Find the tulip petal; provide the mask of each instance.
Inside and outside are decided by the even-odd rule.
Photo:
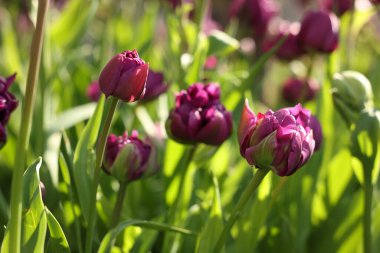
[[[249,107],[248,101],[246,98],[242,113],[238,129],[238,140],[241,147],[246,138],[249,132],[256,126],[257,122],[257,118],[255,114],[253,113]]]
[[[108,97],[108,96],[112,95],[117,87],[123,68],[122,59],[124,57],[119,54],[118,54],[111,59],[103,69],[99,77],[99,83],[101,91]]]

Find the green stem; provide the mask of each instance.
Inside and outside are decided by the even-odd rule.
[[[264,178],[269,171],[268,169],[258,169],[241,196],[238,202],[234,208],[228,220],[219,236],[215,247],[213,251],[215,253],[219,253],[222,249],[225,243],[228,234],[243,208],[247,202]]]
[[[107,99],[107,104],[109,104],[109,107],[107,115],[97,143],[96,152],[96,157],[95,168],[92,185],[89,215],[88,225],[86,237],[86,244],[85,253],[92,253],[92,246],[96,220],[96,196],[100,178],[101,166],[102,165],[105,148],[107,137],[108,136],[114,113],[116,109],[119,99],[114,97],[112,97]]]
[[[365,166],[364,167],[365,170],[369,170],[369,172],[365,171],[364,188],[364,204],[363,225],[363,243],[364,253],[371,253],[372,251],[371,220],[372,203],[373,185],[372,187],[371,173],[372,171],[370,167],[369,168]]]
[[[35,95],[37,86],[36,81],[38,76],[40,65],[42,47],[46,12],[49,4],[49,0],[40,0],[38,6],[36,29],[32,41],[31,50],[25,95],[23,101],[22,114],[19,135],[17,141],[15,161],[15,165],[13,173],[11,191],[11,199],[9,229],[9,253],[20,253],[21,233],[22,203],[23,181],[23,175],[25,168],[27,151],[30,137],[31,121],[33,114],[33,110],[35,102]]]
[[[114,207],[113,214],[111,219],[110,228],[114,228],[116,226],[120,219],[123,208],[123,205],[126,193],[127,187],[127,182],[120,182],[120,184],[119,191],[118,191],[116,203]]]

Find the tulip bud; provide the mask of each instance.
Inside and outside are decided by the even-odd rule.
[[[338,45],[339,31],[339,21],[337,17],[332,13],[324,11],[308,11],[304,17],[301,23],[301,29],[299,35],[299,42],[302,47],[307,51],[315,51],[323,53],[330,53],[334,51]]]
[[[231,17],[237,17],[248,24],[248,27],[253,30],[254,38],[259,39],[267,33],[267,28],[270,21],[276,14],[278,12],[278,8],[276,2],[272,0],[233,0],[230,6],[229,15]]]
[[[319,2],[322,9],[326,9],[327,10],[332,11],[337,14],[336,15],[340,16],[344,14],[347,11],[351,10],[354,6],[354,0],[320,0]]]
[[[315,142],[310,124],[310,112],[300,105],[290,108],[285,108],[274,112],[270,110],[264,114],[259,113],[257,116],[249,109],[248,101],[246,101],[239,126],[238,133],[238,137],[241,155],[247,160],[250,165],[254,165],[260,169],[270,169],[280,176],[288,176],[292,174],[306,163],[312,155],[315,149]]]
[[[142,97],[140,101],[143,102],[148,102],[153,100],[158,97],[163,93],[167,91],[168,87],[168,85],[164,82],[164,78],[163,74],[159,72],[155,72],[151,70],[149,70],[149,71],[146,83],[146,88],[144,96]]]
[[[230,136],[232,129],[232,119],[231,115],[220,102],[220,87],[213,83],[206,84],[196,83],[189,87],[186,91],[182,91],[176,95],[176,107],[170,112],[169,117],[166,123],[166,128],[169,135],[175,140],[181,143],[190,144],[194,144],[198,142],[213,145],[220,145]]]
[[[17,74],[13,74],[12,76],[5,78],[0,76],[0,121],[3,126],[8,122],[10,115],[16,108],[18,104],[18,102],[14,95],[8,91],[10,85],[14,82],[16,75]]]
[[[87,88],[87,96],[91,101],[96,102],[98,101],[101,95],[101,91],[100,88],[99,83],[96,79],[95,81],[91,82],[89,86]]]
[[[6,130],[2,124],[0,122],[0,149],[5,145],[7,138]]]
[[[369,81],[365,76],[360,73],[353,71],[343,71],[345,72],[335,74],[333,79],[332,88],[332,92],[335,106],[341,114],[348,124],[355,122],[358,115],[361,111],[365,108],[371,107],[373,103],[373,94],[371,85]]]
[[[291,104],[294,104],[300,102],[304,102],[312,100],[315,96],[316,94],[319,90],[319,85],[317,81],[313,79],[305,80],[293,77],[286,80],[282,88],[282,95],[285,101],[286,101]]]
[[[140,178],[149,176],[158,171],[158,167],[155,163],[155,156],[154,151],[151,146],[139,139],[137,131],[133,131],[130,137],[126,132],[121,136],[117,136],[112,134],[108,136],[105,151],[105,158],[103,162],[103,168],[106,173],[112,175],[120,181],[123,182],[128,182],[140,179]]]
[[[139,99],[144,94],[146,81],[149,67],[139,56],[136,50],[130,51],[127,50],[113,57],[107,64],[102,71],[99,78],[99,83],[101,91],[107,96],[114,96],[126,102],[133,102]]]

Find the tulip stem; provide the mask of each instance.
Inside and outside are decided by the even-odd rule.
[[[114,207],[113,214],[111,219],[110,228],[114,228],[116,226],[120,219],[123,208],[123,205],[126,193],[127,187],[127,182],[120,182],[120,184],[119,191],[118,191],[116,203]]]
[[[371,253],[372,251],[371,228],[371,222],[372,202],[372,196],[373,192],[372,177],[371,175],[372,171],[369,166],[364,166],[364,204],[363,225],[363,245],[364,253]]]
[[[36,30],[33,36],[31,48],[31,54],[29,62],[29,67],[26,85],[25,95],[23,101],[22,113],[19,134],[17,139],[15,163],[12,180],[11,192],[10,217],[8,229],[9,233],[9,252],[14,253],[19,253],[21,248],[21,233],[22,211],[23,174],[25,169],[27,152],[28,150],[30,136],[31,122],[33,115],[33,110],[35,102],[35,95],[37,87],[36,83],[40,67],[41,55],[44,32],[45,17],[49,3],[49,0],[40,0],[38,6]]]
[[[258,169],[256,173],[254,175],[246,188],[242,194],[238,202],[234,208],[228,220],[218,238],[217,242],[213,251],[214,253],[218,253],[221,252],[227,238],[227,236],[233,225],[237,219],[245,205],[254,192],[260,184],[266,175],[269,171],[269,169]]]
[[[100,178],[101,166],[102,165],[105,148],[107,137],[108,136],[114,113],[116,109],[119,100],[115,97],[109,97],[106,102],[109,106],[108,112],[99,136],[96,148],[96,158],[95,167],[92,185],[91,194],[90,199],[91,197],[90,203],[88,225],[86,236],[86,248],[85,253],[92,253],[92,246],[96,220],[96,196]]]

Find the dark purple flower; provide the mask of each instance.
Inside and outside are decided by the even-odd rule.
[[[8,91],[10,85],[14,82],[16,75],[17,74],[13,74],[12,76],[5,78],[0,76],[0,123],[4,126],[6,125],[13,110],[15,110],[18,104],[18,102],[14,95]]]
[[[101,95],[101,91],[100,88],[99,83],[96,79],[95,81],[91,82],[89,86],[87,88],[87,96],[91,101],[96,102],[98,101]]]
[[[270,110],[263,114],[260,113],[256,116],[250,109],[247,101],[246,101],[239,126],[238,133],[238,137],[241,155],[247,160],[250,165],[254,165],[260,169],[270,169],[280,176],[288,176],[292,174],[306,163],[312,155],[315,149],[315,142],[310,124],[310,111],[303,109],[300,104],[294,107],[281,109],[275,112]]]
[[[342,15],[347,11],[348,11],[354,7],[354,0],[319,0],[320,5],[322,9],[327,9],[325,10],[333,11],[337,16],[341,16]]]
[[[301,23],[301,29],[299,35],[299,42],[302,47],[307,51],[315,51],[323,53],[330,53],[334,51],[338,45],[339,31],[339,21],[335,14],[320,10],[321,11],[311,11],[307,12],[303,19]]]
[[[293,77],[286,80],[282,88],[282,95],[285,101],[286,101],[291,104],[295,104],[296,103],[309,101],[313,99],[318,91],[319,91],[319,84],[316,80],[312,79],[305,80],[294,77]]]
[[[144,62],[139,56],[136,50],[130,51],[127,50],[113,57],[107,64],[102,71],[99,78],[99,83],[101,91],[107,96],[114,96],[126,102],[133,102],[139,99],[144,94],[146,81],[148,73],[149,65]]]
[[[114,176],[120,181],[133,181],[153,174],[158,170],[158,166],[156,165],[154,160],[155,156],[154,151],[150,145],[139,139],[137,131],[133,131],[129,137],[127,133],[125,133],[121,136],[117,136],[113,134],[109,135],[107,141],[105,151],[105,157],[103,161],[103,168],[106,173]]]
[[[161,72],[157,72],[150,70],[149,71],[146,83],[146,88],[144,96],[139,100],[142,102],[147,102],[153,100],[159,96],[163,93],[167,91],[168,87],[168,86],[164,81],[164,76]]]
[[[267,28],[269,23],[272,18],[276,15],[278,8],[276,4],[273,0],[233,0],[230,6],[229,15],[231,17],[236,17],[240,20],[247,23],[252,30],[255,38],[259,38],[267,33]]]
[[[232,129],[232,120],[231,115],[220,102],[220,87],[213,83],[206,84],[196,83],[191,86],[185,91],[181,91],[176,97],[176,107],[172,110],[166,123],[166,128],[169,135],[175,140],[181,143],[193,144],[198,142],[213,145],[220,145],[230,136]]]
[[[292,24],[283,24],[280,28],[277,34],[272,38],[264,41],[263,46],[263,50],[266,51],[270,50],[273,47],[282,39],[285,38],[285,40],[275,53],[278,58],[282,60],[289,61],[296,59],[305,53],[303,49],[298,42],[299,23],[294,23]]]

